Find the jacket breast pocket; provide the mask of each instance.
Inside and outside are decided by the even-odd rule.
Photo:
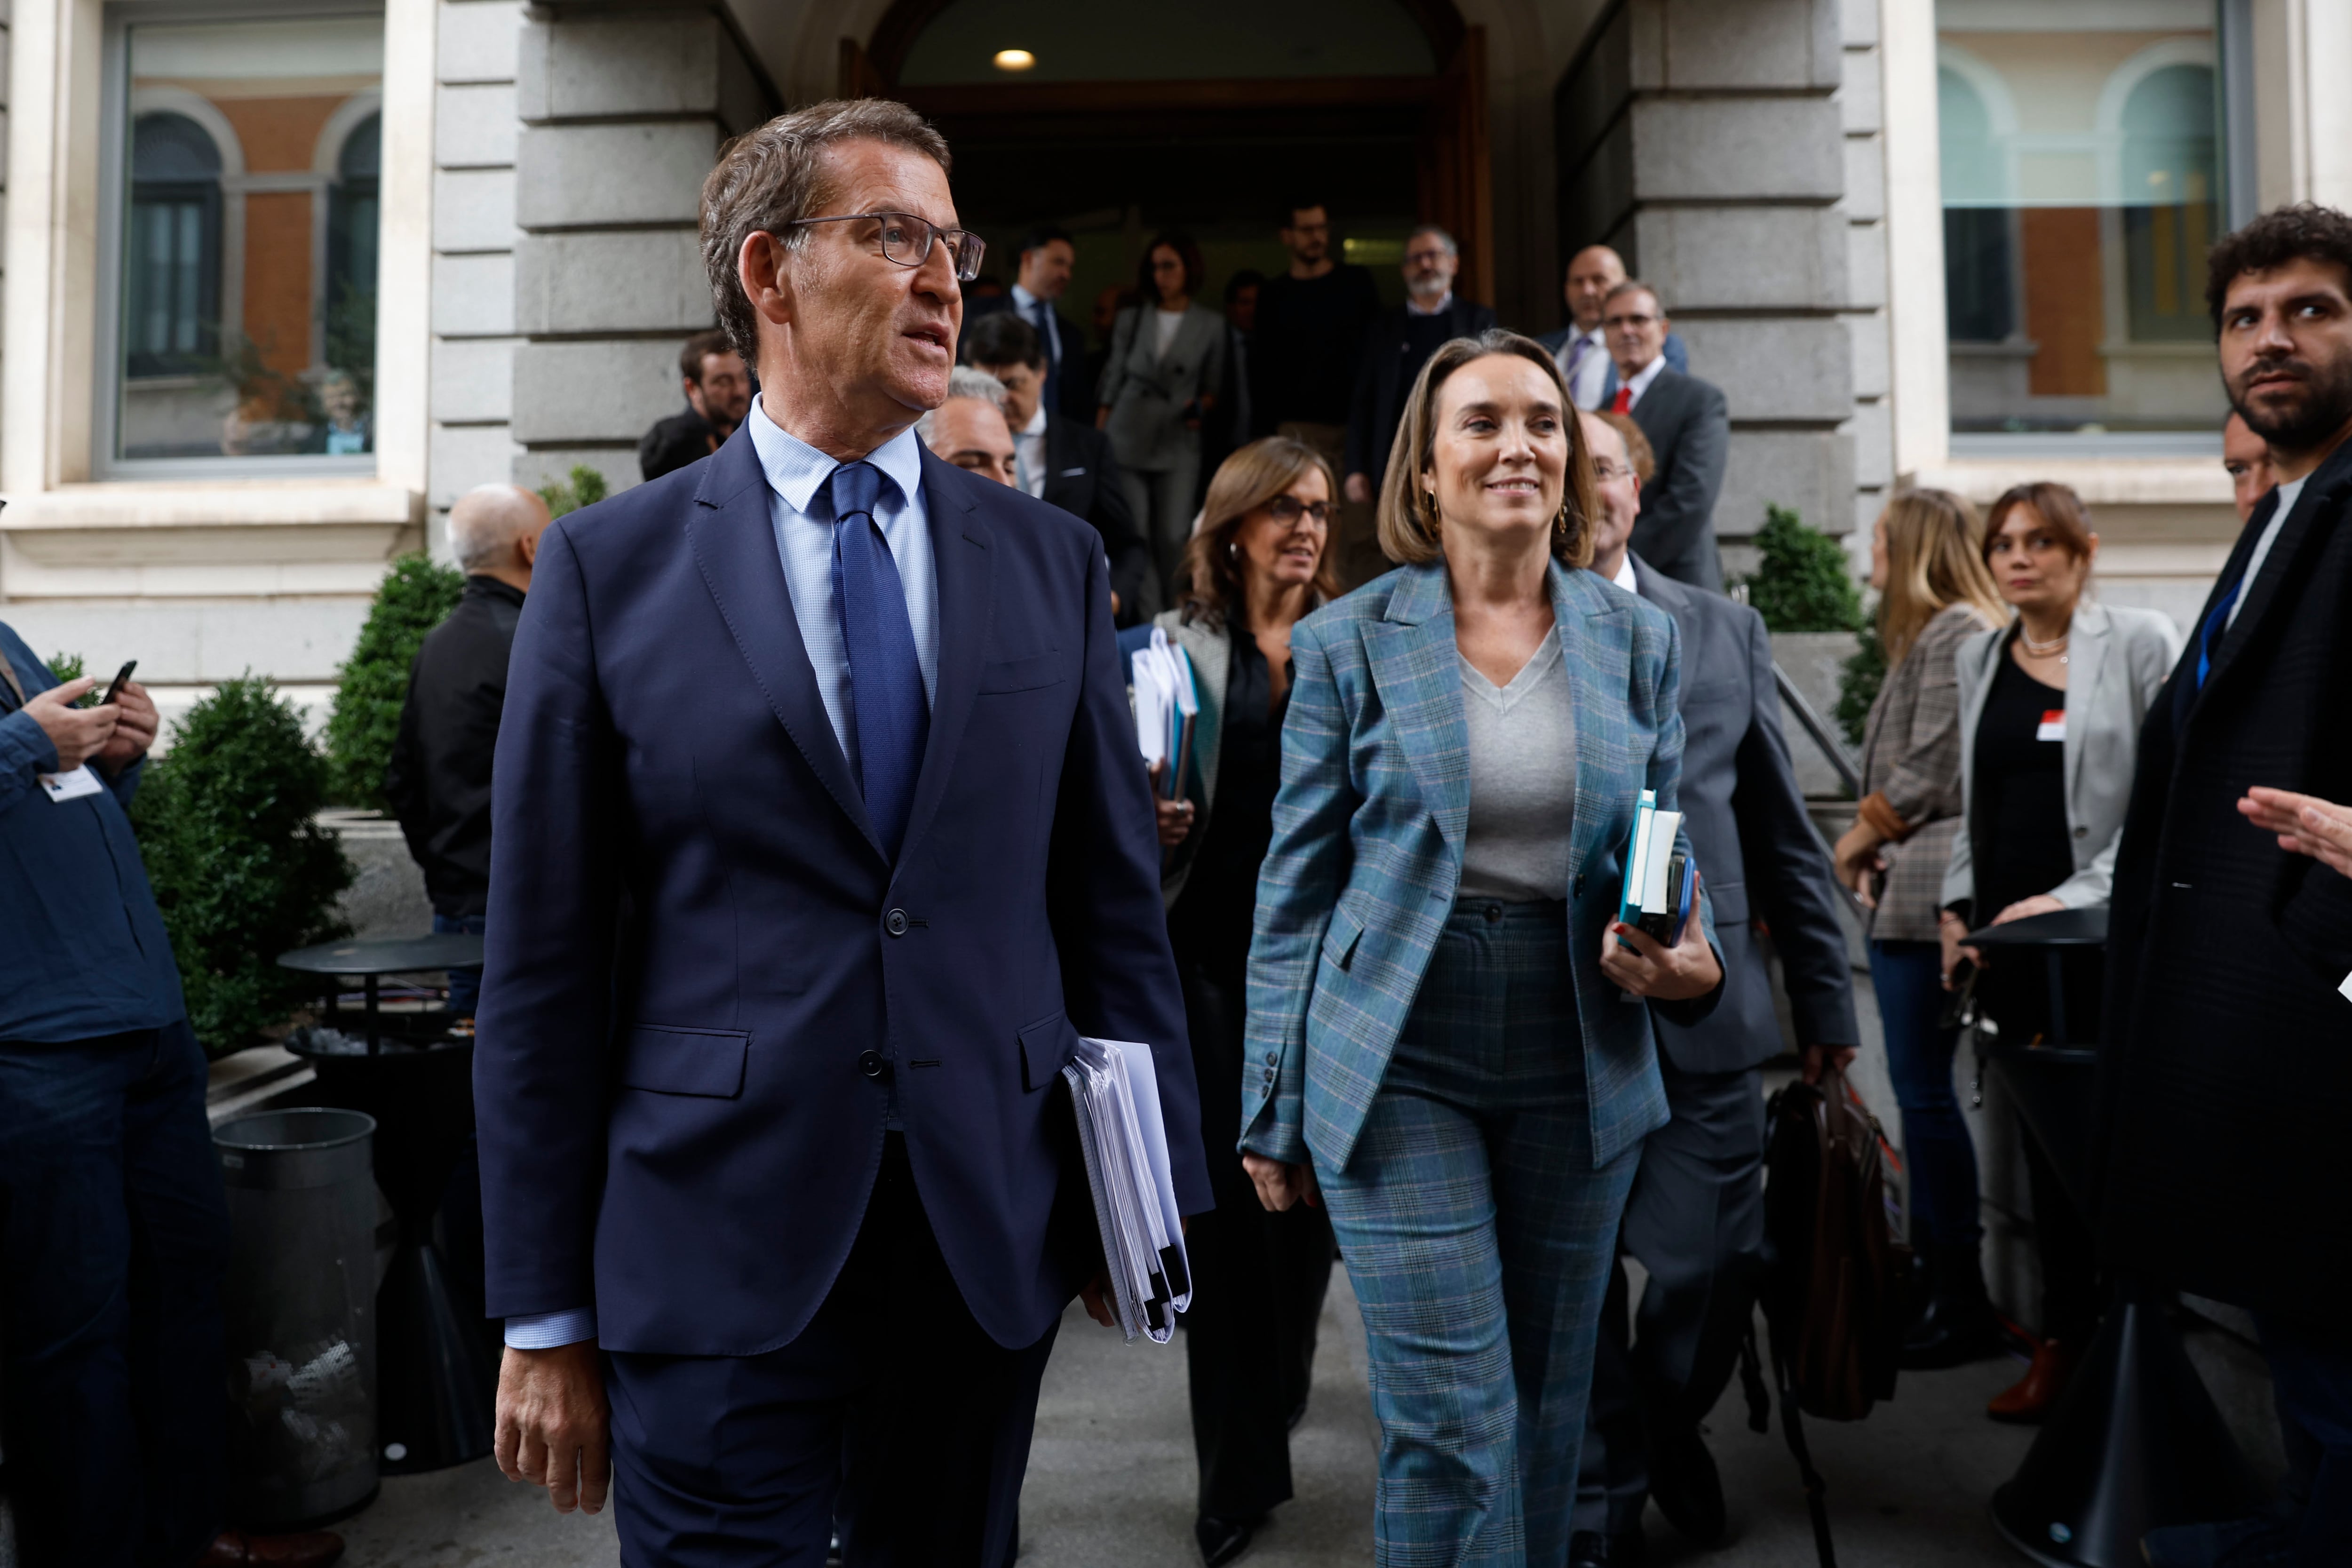
[[[1001,694],[1034,689],[1059,683],[1064,675],[1059,650],[1048,650],[1040,654],[991,662],[982,668],[978,689],[981,694]]]
[[[624,1046],[620,1080],[623,1087],[663,1093],[725,1099],[739,1098],[745,1083],[750,1032],[640,1024],[629,1027]]]

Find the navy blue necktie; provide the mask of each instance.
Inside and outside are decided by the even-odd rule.
[[[928,734],[929,708],[902,582],[873,513],[884,475],[863,461],[838,466],[829,481],[835,514],[833,575],[835,601],[849,667],[853,742],[851,759],[875,833],[895,862],[906,831]]]

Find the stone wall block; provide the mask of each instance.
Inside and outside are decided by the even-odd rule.
[[[1880,0],[1842,0],[1840,24],[1843,42],[1850,47],[1867,47],[1875,46],[1879,40],[1880,18]]]
[[[519,0],[447,0],[437,11],[436,72],[442,83],[512,82],[516,73],[518,37],[523,25],[524,6]]]
[[[1874,313],[1848,317],[1847,325],[1853,355],[1853,395],[1858,398],[1884,398],[1891,394],[1891,356],[1887,326],[1883,314]]]
[[[1829,424],[1844,420],[1852,414],[1852,355],[1844,322],[1832,317],[1769,319],[1683,319],[1676,325],[1687,346],[1694,372],[1725,390],[1733,421],[1801,421]]]
[[[508,250],[515,244],[515,178],[512,169],[436,170],[434,184],[434,248],[443,252]]]
[[[1814,308],[1844,300],[1847,292],[1845,232],[1849,226],[1833,209],[1810,206],[1768,207],[1656,207],[1642,210],[1637,220],[1642,278],[1664,290],[1670,311],[1708,309]]]
[[[701,183],[715,161],[719,127],[710,120],[667,123],[529,126],[522,131],[518,155],[518,223],[528,229],[655,223],[696,224]]]
[[[1878,221],[1885,216],[1884,144],[1880,137],[1843,139],[1845,209],[1850,218],[1859,221]]]
[[[436,425],[430,432],[428,450],[430,471],[427,503],[436,510],[445,510],[467,490],[483,483],[511,482],[513,461],[520,452],[506,425]]]
[[[1884,400],[1859,403],[1845,427],[1852,440],[1854,460],[1854,484],[1866,489],[1878,489],[1895,483],[1890,405]]]
[[[526,342],[515,351],[513,437],[529,446],[625,443],[631,447],[656,421],[676,412],[680,399],[677,364],[678,342],[667,340]]]
[[[1845,233],[1847,289],[1843,302],[1856,309],[1879,310],[1886,306],[1888,294],[1886,240],[1884,223],[1847,224]]]
[[[1843,192],[1845,176],[1837,108],[1828,98],[1708,99],[1637,100],[1632,113],[1636,182],[1643,201],[1809,198],[1832,202]]]
[[[719,104],[719,52],[733,50],[714,15],[666,12],[530,22],[522,34],[518,76],[520,113],[525,121],[622,115],[711,113]]]
[[[1738,89],[1828,89],[1838,85],[1842,51],[1836,0],[1645,0],[1661,16],[1665,35],[1661,87],[1670,90]]]
[[[431,364],[431,405],[436,419],[448,422],[477,423],[508,421],[511,408],[515,341],[509,339],[440,339],[434,343]]]
[[[1850,438],[1835,431],[1734,430],[1731,440],[1724,486],[1715,511],[1715,526],[1721,538],[1746,538],[1763,526],[1768,504],[1795,509],[1808,524],[1832,533],[1844,531],[1848,517],[1847,499],[1853,488],[1854,459]]]
[[[517,314],[519,331],[534,335],[591,331],[675,331],[682,334],[711,326],[715,314],[694,231],[676,229],[525,235],[516,250]]]
[[[513,258],[505,252],[436,256],[433,259],[432,288],[432,330],[444,337],[511,336],[514,332]]]
[[[635,439],[627,442],[531,447],[515,450],[507,479],[510,482],[534,489],[567,479],[573,465],[583,465],[604,476],[609,493],[617,493],[643,482],[636,458]]]
[[[442,168],[504,166],[516,163],[518,128],[515,89],[509,83],[443,86],[436,92],[436,162]]]
[[[1879,55],[1874,50],[1850,50],[1843,53],[1842,84],[1836,96],[1841,108],[1843,128],[1849,134],[1871,134],[1883,129],[1882,79]]]

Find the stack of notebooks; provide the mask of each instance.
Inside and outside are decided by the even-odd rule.
[[[1693,860],[1675,847],[1683,814],[1657,809],[1654,791],[1641,791],[1633,826],[1622,858],[1625,868],[1619,920],[1644,932],[1667,947],[1677,945],[1697,905],[1700,877]]]
[[[1134,1043],[1081,1037],[1077,1053],[1061,1070],[1069,1089],[1119,1325],[1129,1342],[1141,1334],[1164,1344],[1173,1333],[1176,1314],[1190,1306],[1192,1290],[1150,1047]]]
[[[1160,781],[1162,793],[1171,801],[1181,797],[1184,775],[1192,762],[1193,721],[1200,709],[1191,660],[1183,648],[1170,643],[1164,628],[1154,626],[1148,645],[1133,654],[1130,670],[1139,749],[1147,767],[1163,762],[1168,764]]]

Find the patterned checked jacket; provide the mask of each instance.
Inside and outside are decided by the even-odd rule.
[[[1299,622],[1292,636],[1294,668],[1271,846],[1261,876],[1249,973],[1242,1148],[1287,1162],[1345,1166],[1412,1005],[1458,888],[1469,802],[1469,773],[1451,592],[1443,563],[1401,568]],[[1598,965],[1605,927],[1618,913],[1621,857],[1641,788],[1654,789],[1662,808],[1675,805],[1685,732],[1677,707],[1679,637],[1670,616],[1590,573],[1552,564],[1549,580],[1562,656],[1572,684],[1578,763],[1571,829],[1569,952],[1583,1037],[1596,1162],[1606,1163],[1668,1119],[1647,1005],[1607,982]],[[1711,1010],[1721,988],[1705,997],[1661,1006],[1676,1021],[1696,1023]],[[1712,910],[1702,909],[1703,930],[1715,946]]]
[[[1859,809],[1893,839],[1880,850],[1889,866],[1876,891],[1877,906],[1870,920],[1869,936],[1879,941],[1937,941],[1943,880],[1962,817],[1960,702],[1957,661],[1960,647],[1989,626],[1976,608],[1964,602],[1948,605],[1927,623],[1901,663],[1889,672],[1867,719],[1862,762],[1864,797]]]

